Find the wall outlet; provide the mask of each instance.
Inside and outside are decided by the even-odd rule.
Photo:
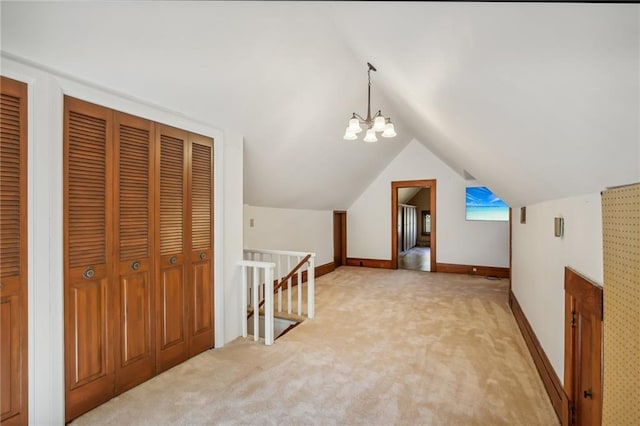
[[[477,272],[477,268],[476,267],[472,267],[472,272]]]
[[[250,220],[250,226],[251,228],[254,227],[254,220],[252,217]]]

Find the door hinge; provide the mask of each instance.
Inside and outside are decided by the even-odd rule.
[[[571,327],[576,327],[576,312],[577,311],[573,310],[571,312],[571,321],[570,323]]]
[[[571,401],[569,409],[570,413],[570,417],[569,421],[571,425],[575,425],[575,404],[572,402]]]

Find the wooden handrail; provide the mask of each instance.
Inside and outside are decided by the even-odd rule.
[[[307,254],[286,276],[281,279],[281,281],[274,286],[274,294],[291,278],[292,278],[295,273],[311,258],[311,254]],[[264,297],[260,302],[258,306],[258,312],[265,302]],[[247,319],[251,318],[251,317],[255,312],[255,310],[247,315]],[[298,283],[299,286],[303,283]]]

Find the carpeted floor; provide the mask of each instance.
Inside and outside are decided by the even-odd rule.
[[[461,275],[343,267],[316,280],[316,319],[306,321],[281,338],[271,347],[240,338],[220,349],[208,351],[113,399],[76,420],[77,425],[241,424],[334,425],[557,425],[558,421],[507,303],[508,281]]]

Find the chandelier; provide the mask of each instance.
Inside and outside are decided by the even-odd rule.
[[[368,96],[367,117],[363,118],[358,114],[354,112],[343,137],[346,140],[355,140],[358,138],[357,134],[363,131],[363,126],[367,128],[365,136],[363,140],[366,142],[377,142],[376,132],[382,132],[381,136],[385,138],[390,138],[396,136],[393,124],[389,118],[383,116],[380,110],[372,117],[371,114],[371,79],[370,75],[371,71],[378,71],[372,64],[367,62],[368,68]]]

